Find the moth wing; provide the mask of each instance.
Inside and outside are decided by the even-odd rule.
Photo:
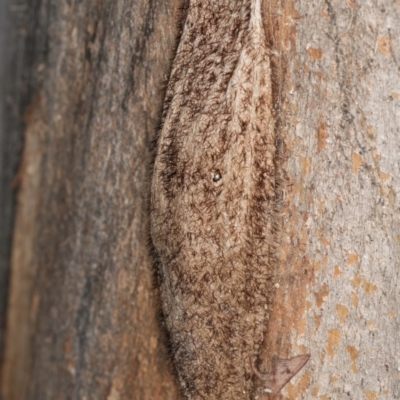
[[[292,377],[296,375],[307,362],[310,358],[310,354],[305,354],[297,356],[288,359],[284,359],[274,358],[273,360],[272,385],[271,390],[272,394],[277,394],[286,384]]]

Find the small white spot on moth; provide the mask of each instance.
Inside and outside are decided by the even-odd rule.
[[[268,388],[266,388],[265,387],[264,392],[268,393],[272,393],[272,390]]]
[[[280,284],[278,283],[276,283],[275,286],[275,288],[280,288]]]
[[[213,178],[212,178],[214,182],[217,182],[221,180],[222,178],[222,177],[221,173],[219,169],[216,169],[213,174]]]

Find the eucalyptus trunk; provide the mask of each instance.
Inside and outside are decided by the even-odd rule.
[[[18,112],[25,116],[24,145],[18,177],[18,195],[14,225],[2,381],[2,400],[90,399],[125,400],[131,399],[174,400],[181,397],[171,370],[165,336],[160,330],[158,292],[154,286],[152,260],[148,247],[148,207],[150,148],[155,135],[183,14],[181,0],[111,0],[65,1],[33,0],[26,4],[26,42],[13,42],[26,64],[16,95],[30,100],[17,102]],[[394,399],[400,397],[399,371],[400,343],[399,339],[400,191],[400,78],[400,7],[397,1],[264,0],[263,6],[273,81],[275,131],[279,146],[280,190],[280,210],[276,281],[263,349],[265,361],[310,353],[311,360],[281,391],[281,399]]]

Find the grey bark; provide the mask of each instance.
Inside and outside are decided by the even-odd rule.
[[[269,348],[275,351],[295,354],[306,349],[311,352],[311,360],[303,372],[284,389],[282,397],[292,399],[400,399],[399,368],[400,361],[399,316],[400,292],[399,282],[400,252],[399,242],[400,178],[399,152],[400,90],[399,68],[400,52],[400,2],[390,1],[300,1],[285,3],[275,41],[287,66],[282,113],[282,133],[286,148],[285,170],[287,174],[286,207],[281,244],[281,279],[270,324]]]

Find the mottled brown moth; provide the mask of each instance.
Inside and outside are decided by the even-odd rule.
[[[272,289],[273,268],[275,263],[276,211],[276,143],[272,95],[270,58],[264,31],[260,0],[190,0],[167,90],[162,125],[157,142],[151,188],[151,236],[156,255],[163,311],[167,328],[170,334],[173,359],[183,393],[186,399],[247,399],[252,398],[257,378],[264,380],[271,392],[279,390],[304,364],[299,367],[299,359],[283,360],[276,359],[270,374],[264,377],[255,369],[254,358],[258,356],[264,335]],[[283,377],[276,379],[277,370]]]

